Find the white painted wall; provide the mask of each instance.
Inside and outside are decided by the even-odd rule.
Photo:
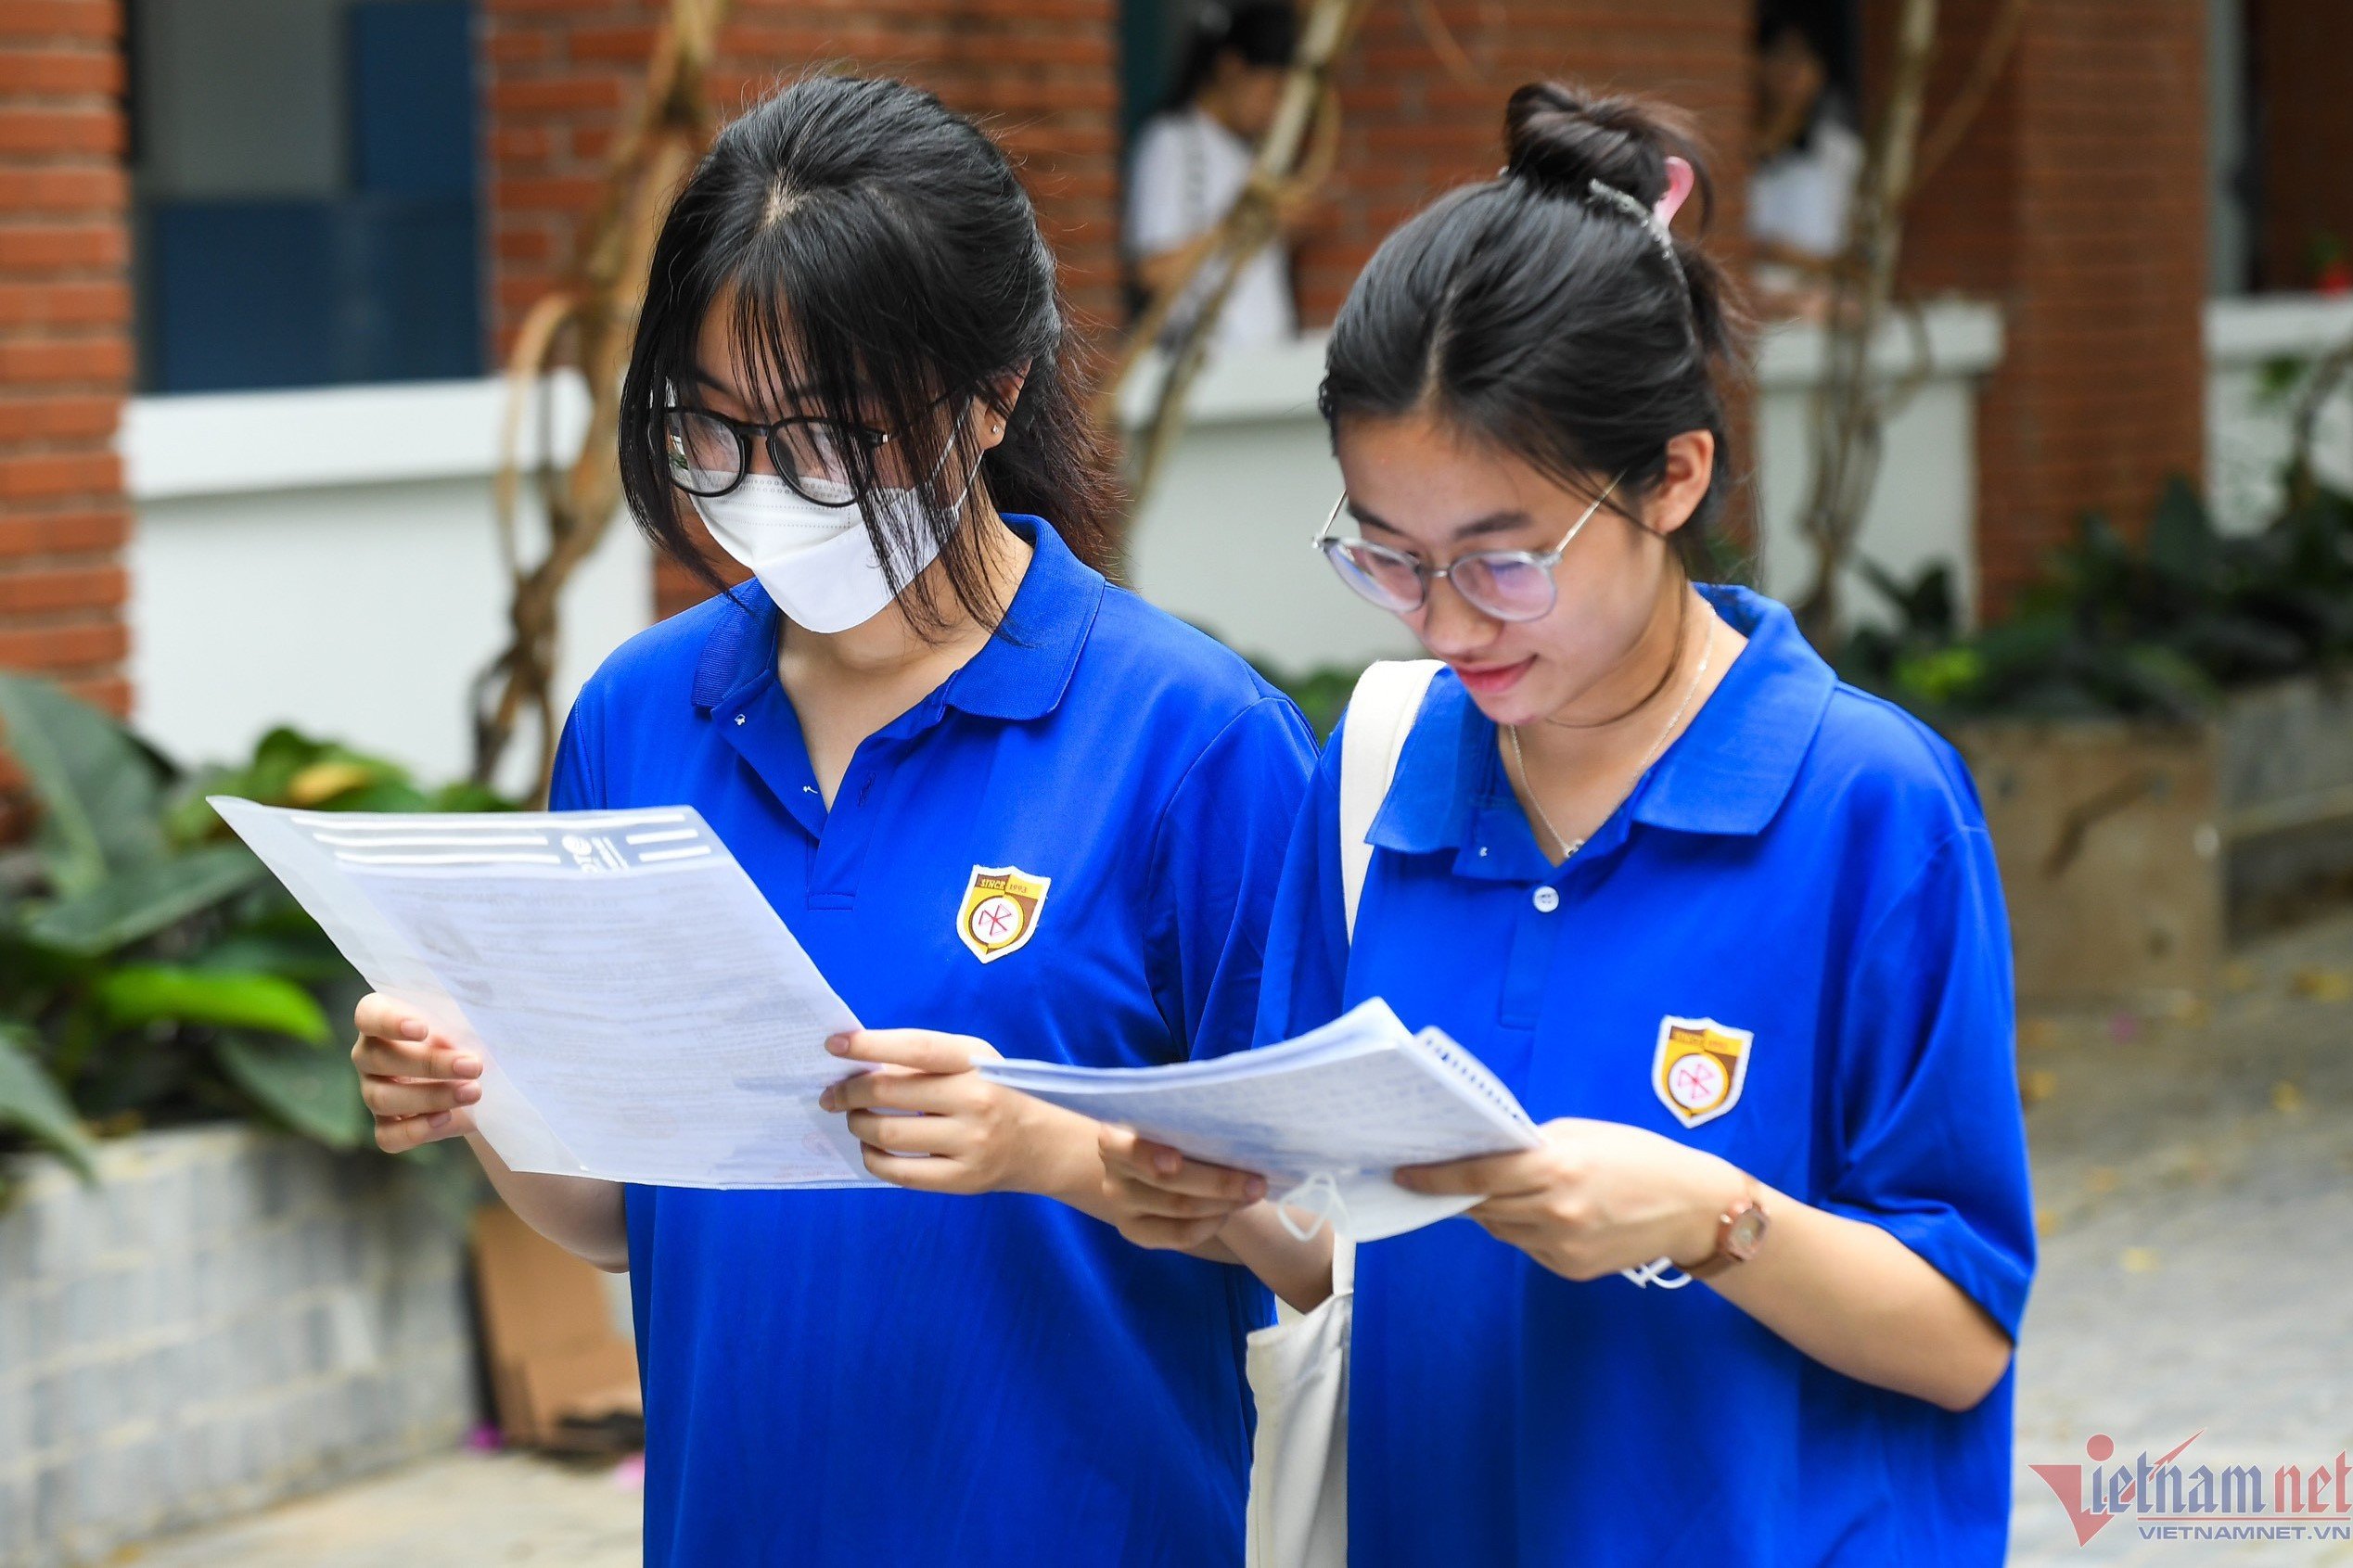
[[[132,670],[141,727],[185,760],[237,758],[270,724],[293,724],[397,757],[430,781],[455,776],[471,761],[465,690],[498,644],[506,600],[490,508],[490,476],[501,405],[499,382],[134,399],[121,440],[140,523],[132,548]],[[1196,389],[1196,415],[1131,543],[1130,576],[1144,595],[1291,670],[1408,651],[1398,623],[1341,588],[1309,544],[1340,489],[1314,402],[1324,343],[1302,341],[1212,364]],[[2000,358],[2000,321],[1987,306],[1941,303],[1924,313],[1930,372],[1887,432],[1887,456],[1861,538],[1861,554],[1900,574],[1949,558],[1971,591],[1976,384]],[[2227,528],[2269,518],[2288,440],[2285,410],[2258,390],[2270,361],[2312,356],[2353,336],[2353,300],[2288,297],[2217,300],[2207,309],[2209,487]],[[1782,325],[1760,345],[1758,476],[1765,589],[1790,598],[1804,586],[1810,557],[1795,527],[1807,469],[1807,398],[1822,355],[1819,330]],[[620,518],[565,606],[564,697],[650,615],[653,562]],[[2339,395],[2322,422],[2321,473],[2353,488],[2353,395]],[[577,381],[557,381],[551,393],[557,448],[578,440],[584,399]],[[1914,364],[1912,334],[1892,328],[1877,352],[1889,370]],[[1149,365],[1132,389],[1132,419],[1152,394]],[[1873,595],[1857,584],[1848,605],[1868,617]]]
[[[461,775],[471,763],[467,685],[499,645],[507,593],[492,520],[491,477],[504,397],[496,381],[135,399],[121,440],[139,522],[129,555],[135,720],[169,753],[190,761],[236,759],[276,723],[349,741],[405,762],[429,782]],[[1149,598],[1294,670],[1410,651],[1400,626],[1342,589],[1309,543],[1340,488],[1313,402],[1323,350],[1312,340],[1226,360],[1197,385],[1196,417],[1132,539],[1130,579]],[[1890,430],[1887,465],[1865,530],[1862,550],[1899,572],[1938,556],[1968,561],[1974,382],[1999,352],[1992,314],[1980,307],[1940,306],[1927,316],[1935,372]],[[1775,593],[1795,593],[1807,559],[1790,524],[1803,471],[1806,393],[1820,338],[1796,328],[1768,338],[1760,358],[1765,583]],[[565,702],[605,654],[648,620],[652,600],[650,555],[622,518],[571,586],[558,681]],[[576,381],[557,381],[553,389],[557,450],[577,442],[585,400]],[[1133,388],[1137,409],[1149,395],[1148,373]],[[1886,354],[1911,353],[1891,335]]]
[[[492,523],[490,480],[502,389],[484,382],[134,400],[121,441],[140,521],[131,551],[133,663],[140,724],[170,752],[190,759],[233,759],[276,722],[348,739],[406,761],[430,781],[460,774],[469,763],[467,685],[498,644],[506,597]],[[1195,417],[1132,542],[1130,580],[1151,599],[1293,669],[1409,651],[1398,624],[1345,592],[1309,544],[1340,489],[1314,403],[1323,345],[1308,340],[1213,364],[1196,388]],[[1937,558],[1953,561],[1971,593],[1976,386],[2001,352],[1998,315],[1986,306],[1941,303],[1924,312],[1928,373],[1893,424],[1860,553],[1903,575]],[[2290,297],[2215,300],[2208,308],[2210,489],[2227,526],[2249,527],[2270,514],[2286,440],[2285,409],[2259,394],[2266,365],[2353,338],[2353,300]],[[1760,344],[1758,475],[1764,585],[1784,598],[1803,590],[1810,556],[1793,522],[1808,470],[1808,400],[1822,350],[1818,331],[1787,325]],[[648,553],[622,519],[570,592],[560,676],[566,699],[606,652],[646,622],[652,599]],[[2353,395],[2339,394],[2321,427],[2321,467],[2336,482],[2353,486]],[[575,381],[555,386],[557,445],[576,441],[584,400]],[[1891,371],[1913,364],[1912,335],[1892,327],[1878,351]],[[1149,366],[1131,389],[1130,418],[1140,417],[1152,383]],[[1858,583],[1848,602],[1867,616],[1875,598]]]
[[[2282,396],[2273,385],[2277,366],[2306,366],[2331,349],[2353,341],[2353,298],[2278,295],[2214,300],[2206,306],[2207,393],[2207,490],[2220,527],[2237,531],[2258,528],[2275,515],[2282,498],[2281,475],[2291,446],[2292,397]],[[2314,467],[2323,479],[2340,488],[2353,489],[2353,376],[2325,404],[2316,428]]]
[[[1886,426],[1879,474],[1851,559],[1872,561],[1906,581],[1927,564],[1950,563],[1963,615],[1975,614],[1976,414],[1979,380],[2001,361],[2001,333],[1998,311],[1982,304],[1946,302],[1925,307],[1914,330],[1903,325],[1889,325],[1873,346],[1873,363],[1880,373],[1912,389]],[[1759,524],[1759,577],[1766,593],[1790,602],[1801,597],[1812,580],[1816,553],[1797,524],[1812,469],[1810,403],[1824,355],[1823,333],[1818,326],[1790,324],[1769,329],[1759,345],[1757,475]],[[1839,600],[1851,619],[1878,620],[1882,600],[1852,569]]]
[[[1341,481],[1313,402],[1322,367],[1322,342],[1312,339],[1212,364],[1196,385],[1194,417],[1131,542],[1132,582],[1148,597],[1249,651],[1293,669],[1407,652],[1411,644],[1395,621],[1344,590],[1309,543],[1338,495]],[[1968,535],[1975,511],[1975,402],[1977,379],[2000,359],[1999,317],[1981,304],[1931,305],[1922,318],[1927,360],[1920,390],[1889,426],[1885,460],[1860,551],[1901,575],[1939,557],[1955,561],[1965,603],[1975,582]],[[1794,525],[1809,465],[1807,404],[1823,351],[1819,329],[1788,325],[1771,332],[1759,347],[1759,454],[1762,577],[1768,591],[1785,597],[1802,591],[1812,556]],[[1918,353],[1911,333],[1891,327],[1877,347],[1878,363],[1896,374],[1911,370]],[[1125,414],[1139,423],[1149,402],[1157,367],[1147,363],[1131,384]],[[1866,615],[1876,599],[1858,581],[1848,601]]]
[[[1323,341],[1315,338],[1222,358],[1209,364],[1194,387],[1190,423],[1130,537],[1128,572],[1131,584],[1152,601],[1250,653],[1294,670],[1404,654],[1413,645],[1396,619],[1346,591],[1311,542],[1340,493],[1341,482],[1314,400],[1322,374]],[[1132,428],[1146,417],[1161,367],[1156,355],[1130,378],[1122,412]]]
[[[343,740],[410,765],[428,784],[461,775],[471,766],[467,686],[501,644],[507,595],[492,523],[491,477],[504,397],[498,382],[471,382],[141,399],[132,402],[121,441],[139,521],[129,554],[135,722],[169,754],[185,760],[231,760],[277,723]],[[622,517],[569,588],[558,682],[564,704],[607,652],[649,620],[652,599],[650,554]],[[577,382],[556,382],[553,404],[561,451],[576,446],[585,399]],[[533,748],[527,737],[515,760],[527,772]]]

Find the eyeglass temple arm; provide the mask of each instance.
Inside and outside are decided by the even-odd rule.
[[[1348,503],[1348,494],[1344,490],[1334,504],[1324,522],[1311,542],[1311,547],[1320,553],[1338,518]]]

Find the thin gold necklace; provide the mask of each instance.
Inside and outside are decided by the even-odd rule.
[[[1637,768],[1625,792],[1614,801],[1604,821],[1620,806],[1664,749],[1682,720],[1708,669],[1718,618],[1710,609],[1704,635],[1701,657],[1679,704]],[[1571,841],[1557,829],[1544,810],[1527,769],[1517,725],[1505,727],[1514,762],[1529,804],[1543,830],[1561,849],[1563,860],[1572,857],[1589,841],[1586,836]]]

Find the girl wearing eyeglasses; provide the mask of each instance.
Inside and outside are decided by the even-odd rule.
[[[1443,666],[1425,695],[1368,837],[1374,849],[1350,943],[1338,846],[1339,741],[1328,749],[1290,847],[1269,950],[1259,1034],[1281,1040],[1378,995],[1412,1027],[1438,1026],[1496,1071],[1542,1126],[1541,1148],[1398,1174],[1409,1188],[1477,1198],[1468,1217],[1366,1246],[1357,1260],[1347,1451],[1349,1559],[1354,1564],[1999,1562],[2008,1522],[2012,1350],[2035,1256],[2014,1051],[2008,935],[1980,808],[1954,752],[1908,715],[1840,683],[1776,603],[1691,576],[1733,483],[1720,382],[1738,363],[1719,269],[1667,227],[1698,165],[1679,121],[1636,103],[1531,85],[1510,100],[1505,172],[1445,198],[1390,237],[1355,285],[1332,333],[1322,400],[1348,491],[1321,541],[1346,585],[1400,617]],[[1228,1226],[1220,1173],[1116,1131],[1105,1135],[1106,1181],[1147,1245],[1195,1244]],[[1325,1254],[1294,1246],[1282,1269],[1320,1267]]]
[[[663,223],[622,396],[620,462],[633,512],[656,544],[707,575],[692,517],[753,580],[630,641],[586,686],[567,724],[552,794],[556,808],[697,807],[869,1029],[832,1042],[845,1064],[880,1067],[829,1092],[878,1176],[909,1191],[697,1192],[513,1173],[476,1137],[474,1148],[509,1205],[592,1263],[631,1273],[646,1421],[646,1559],[649,1564],[1238,1564],[1249,1427],[1240,1345],[1266,1299],[1224,1240],[1152,1255],[1119,1241],[1090,1122],[986,1085],[965,1068],[993,1050],[1094,1065],[1151,1065],[1247,1046],[1275,878],[1313,757],[1303,720],[1236,657],[1104,580],[1109,499],[1102,459],[1067,376],[1065,313],[1032,208],[999,148],[928,95],[892,82],[819,77],[793,86],[723,130]],[[355,1055],[386,1150],[471,1133],[480,1066],[396,999],[367,999]]]

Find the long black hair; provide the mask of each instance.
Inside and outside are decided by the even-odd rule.
[[[1426,409],[1564,482],[1592,485],[1620,476],[1609,505],[1629,518],[1664,476],[1667,440],[1681,432],[1708,430],[1717,441],[1710,489],[1676,542],[1687,570],[1708,560],[1704,529],[1720,515],[1733,483],[1722,380],[1743,353],[1743,334],[1724,274],[1696,244],[1660,236],[1644,216],[1668,189],[1669,154],[1692,162],[1704,211],[1713,194],[1695,134],[1675,111],[1629,97],[1593,97],[1560,84],[1532,83],[1513,94],[1505,114],[1506,170],[1496,178],[1444,196],[1385,240],[1351,289],[1332,330],[1319,406],[1335,431],[1350,415],[1393,416]],[[1596,193],[1595,182],[1638,208]]]
[[[1068,379],[1072,348],[1053,258],[1008,159],[988,136],[929,93],[896,81],[826,75],[800,79],[724,127],[669,210],[652,254],[648,287],[622,389],[619,436],[622,488],[641,530],[715,589],[721,583],[684,527],[662,448],[665,409],[695,398],[698,337],[710,311],[724,302],[740,363],[759,368],[770,418],[794,411],[891,432],[927,504],[948,588],[964,612],[993,629],[1000,615],[979,542],[955,513],[968,474],[1000,511],[1041,514],[1079,556],[1100,567],[1108,561],[1116,494],[1100,438]],[[969,419],[958,419],[943,440],[937,411],[981,397],[1002,415],[1014,377],[1024,377],[1003,440],[982,458]],[[873,504],[873,455],[857,451],[859,510],[894,581],[907,552],[884,537],[889,517]],[[944,627],[949,617],[921,578],[904,596],[918,629]]]

